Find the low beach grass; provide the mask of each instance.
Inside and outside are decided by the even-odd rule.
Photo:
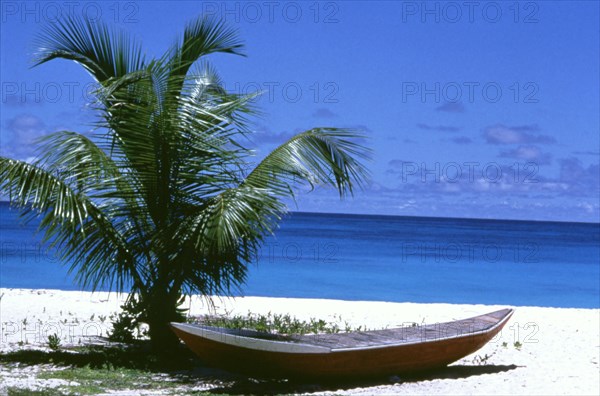
[[[266,314],[257,314],[249,312],[245,315],[206,315],[198,317],[189,317],[188,322],[211,326],[233,329],[243,329],[254,330],[273,334],[292,335],[317,334],[328,334],[344,332],[360,331],[364,331],[368,330],[366,326],[352,327],[347,321],[343,321],[341,316],[335,317],[333,321],[327,321],[323,319],[313,318],[306,320],[302,320],[288,314],[274,314],[270,312]]]
[[[0,362],[6,372],[10,370],[36,372],[35,379],[22,387],[12,386],[7,389],[8,395],[69,395],[74,394],[87,395],[130,390],[137,392],[151,394],[159,391],[164,394],[196,394],[207,395],[212,393],[194,391],[193,386],[196,382],[192,374],[198,363],[192,354],[183,348],[171,357],[154,355],[146,341],[130,345],[115,345],[76,347],[57,350],[39,350],[23,349],[7,353],[0,354]],[[41,385],[44,389],[36,389]],[[39,385],[29,386],[38,383]]]
[[[70,393],[74,393],[88,395],[92,395],[102,393],[108,389],[115,390],[125,390],[129,389],[144,390],[166,390],[171,389],[175,390],[179,384],[175,381],[165,380],[166,375],[157,375],[147,371],[138,369],[116,368],[93,368],[89,366],[82,367],[71,367],[54,371],[45,371],[38,376],[39,379],[57,379],[68,381],[69,385],[63,386],[61,390]]]
[[[278,395],[304,393],[322,389],[321,385],[300,383],[281,379],[265,379],[253,378],[208,367],[183,346],[170,358],[153,354],[148,341],[142,341],[129,345],[112,345],[85,347],[65,348],[56,351],[24,349],[0,354],[0,370],[3,378],[6,382],[0,392],[10,396],[46,396],[115,394],[122,395],[183,395],[206,396],[253,394]]]

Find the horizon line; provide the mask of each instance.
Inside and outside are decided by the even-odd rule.
[[[525,222],[554,223],[587,224],[600,225],[600,219],[595,222],[591,222],[567,220],[550,220],[528,219],[502,218],[492,218],[470,217],[439,216],[421,215],[382,214],[374,213],[351,213],[329,212],[299,211],[291,210],[288,213],[300,213],[307,214],[328,215],[351,216],[391,217],[408,218],[440,219],[468,220],[489,221]]]
[[[529,219],[503,218],[493,218],[471,217],[442,216],[420,215],[389,214],[371,213],[357,213],[323,212],[295,210],[289,210],[288,213],[298,213],[309,214],[326,215],[349,216],[359,216],[382,217],[411,218],[436,219],[472,220],[479,221],[496,221],[519,222],[555,223],[583,224],[600,225],[600,219],[590,222],[570,220],[551,220]],[[0,200],[0,204],[6,203],[10,205],[11,201]]]

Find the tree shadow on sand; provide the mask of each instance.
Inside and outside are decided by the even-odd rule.
[[[212,393],[239,394],[259,394],[272,395],[286,393],[307,393],[319,391],[328,391],[416,382],[437,379],[456,379],[515,370],[516,365],[454,365],[441,369],[407,376],[346,380],[298,380],[256,378],[212,368],[204,364],[187,349],[183,347],[168,356],[153,354],[148,344],[142,342],[132,345],[115,345],[89,346],[52,351],[34,350],[20,350],[8,353],[0,354],[0,363],[17,363],[25,365],[51,364],[58,367],[87,367],[101,369],[111,369],[126,368],[145,372],[167,374],[175,382],[185,388],[194,389],[201,388]]]

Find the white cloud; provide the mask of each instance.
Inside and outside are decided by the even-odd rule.
[[[548,153],[542,152],[540,148],[536,146],[532,145],[521,145],[518,147],[513,149],[502,151],[499,156],[505,158],[513,158],[535,163],[539,165],[544,164],[550,164],[552,156]]]
[[[2,145],[0,148],[0,153],[4,156],[21,160],[33,157],[35,150],[35,143],[37,139],[48,133],[46,125],[40,118],[30,114],[21,114],[8,120],[2,129]]]
[[[483,135],[488,144],[549,144],[557,142],[552,136],[534,133],[540,129],[535,125],[514,126],[512,127],[501,124],[496,125],[485,128]]]

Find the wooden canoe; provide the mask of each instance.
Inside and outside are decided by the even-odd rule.
[[[368,377],[405,374],[444,367],[478,350],[500,332],[513,313],[513,309],[505,309],[462,320],[421,326],[407,326],[390,329],[360,332],[290,336],[277,335],[247,330],[237,330],[180,323],[171,323],[173,330],[182,341],[207,364],[225,369],[259,376],[297,378],[317,378]]]

